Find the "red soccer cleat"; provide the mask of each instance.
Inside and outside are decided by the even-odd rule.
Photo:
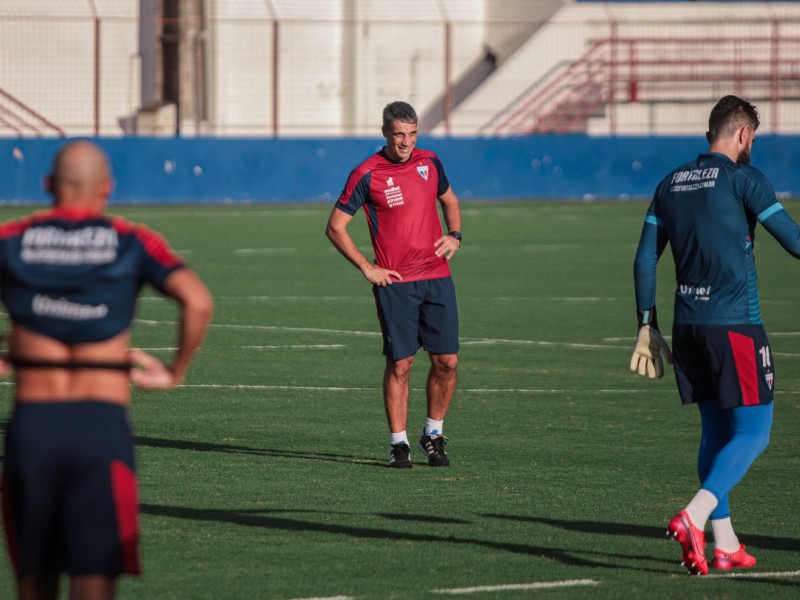
[[[711,566],[716,569],[723,570],[727,570],[735,568],[748,568],[756,565],[756,561],[755,557],[745,552],[745,545],[741,544],[739,550],[734,553],[728,553],[719,549],[715,549]]]
[[[667,535],[679,542],[682,548],[682,565],[688,569],[690,575],[708,575],[708,564],[704,553],[705,545],[705,536],[704,532],[696,528],[685,511],[681,511],[668,523]]]

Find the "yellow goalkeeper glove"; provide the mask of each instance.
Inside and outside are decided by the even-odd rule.
[[[630,371],[638,371],[639,375],[653,379],[664,375],[663,358],[671,365],[673,361],[670,348],[658,330],[649,325],[645,325],[640,328],[630,364]]]

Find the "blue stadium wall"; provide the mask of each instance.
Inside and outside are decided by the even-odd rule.
[[[238,139],[156,138],[118,138],[95,140],[110,154],[117,184],[111,201],[122,203],[261,203],[333,201],[338,196],[350,169],[383,145],[381,139]],[[649,198],[660,179],[678,164],[707,149],[704,137],[587,137],[580,134],[510,138],[422,138],[419,145],[436,151],[441,157],[454,190],[463,199],[503,200],[510,199],[610,199]],[[62,139],[0,139],[0,203],[49,202],[41,184]],[[781,196],[800,196],[800,136],[758,136],[752,163],[766,173]]]

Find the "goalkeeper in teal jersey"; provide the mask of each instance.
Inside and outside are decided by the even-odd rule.
[[[754,256],[755,228],[759,222],[789,252],[800,259],[800,229],[778,201],[768,179],[748,163],[759,120],[756,108],[746,100],[726,95],[715,105],[709,116],[708,152],[670,172],[659,184],[647,212],[635,260],[634,271],[639,331],[630,369],[653,378],[663,376],[663,360],[673,362],[681,401],[699,406],[702,433],[697,468],[701,486],[693,500],[670,521],[667,533],[681,544],[683,564],[692,574],[707,575],[704,530],[710,518],[715,546],[711,566],[718,569],[751,567],[757,562],[740,543],[732,527],[727,495],[767,446],[772,422],[772,404],[775,379],[770,346],[762,324]],[[672,353],[659,332],[655,305],[656,265],[668,242],[671,246],[676,272]]]

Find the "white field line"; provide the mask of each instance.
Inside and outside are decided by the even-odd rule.
[[[485,338],[461,338],[461,345],[522,345],[548,347],[563,347],[581,349],[628,349],[628,346],[617,346],[605,344],[590,344],[533,340],[520,340]],[[340,334],[347,335],[373,337],[379,337],[381,332],[302,327],[255,325],[247,325],[212,323],[209,327],[220,329],[232,329],[262,331],[280,331],[306,333]],[[168,325],[173,326],[177,323],[170,321],[161,321],[137,319],[136,322],[147,325]]]
[[[246,255],[285,255],[297,253],[297,248],[288,247],[286,248],[249,248],[233,249],[233,254],[243,256]]]
[[[309,344],[307,345],[298,344],[294,345],[255,345],[241,346],[245,349],[265,350],[282,349],[321,349],[325,350],[330,349],[338,349],[347,347],[343,344]]]
[[[523,345],[543,347],[562,347],[578,349],[619,349],[621,348],[628,349],[628,346],[624,346],[604,344],[592,344],[565,342],[559,342],[535,340],[520,340],[504,339],[482,338],[473,339],[469,338],[462,338],[461,345],[473,346],[484,345]]]
[[[550,582],[539,582],[520,584],[512,584],[489,586],[482,586],[459,588],[437,589],[431,590],[432,593],[443,594],[463,594],[489,592],[495,592],[525,590],[546,589],[580,586],[599,585],[600,582],[589,579],[582,579],[578,580],[566,580]]]
[[[347,296],[314,296],[292,295],[266,295],[264,296],[215,296],[216,300],[235,301],[245,300],[253,301],[367,301],[374,304],[374,299],[369,295]],[[617,301],[621,299],[610,297],[564,297],[560,298],[547,298],[547,300],[562,302],[606,302]],[[513,302],[518,301],[543,301],[540,297],[520,296],[522,297],[493,297],[492,300]],[[265,251],[270,249],[243,249],[235,251],[242,253],[270,253]],[[163,299],[157,295],[147,299]]]
[[[580,296],[572,297],[550,297],[544,298],[536,296],[502,296],[493,298],[494,300],[501,301],[508,301],[512,302],[521,301],[533,301],[540,302],[543,300],[558,302],[585,302],[589,303],[600,302],[617,302],[621,300],[621,298],[611,297],[596,297],[590,296],[584,297]]]
[[[338,595],[340,596],[319,597],[315,597],[303,598],[291,599],[294,600],[355,600],[355,598],[351,596]]]
[[[625,336],[623,337],[606,337],[602,338],[602,342],[626,342],[630,343],[632,348],[638,338],[635,336]],[[666,340],[671,341],[671,335],[661,335]]]
[[[562,394],[627,395],[638,394],[651,396],[656,395],[673,395],[677,393],[672,389],[573,389],[543,388],[458,388],[456,394],[525,394],[532,395],[547,394],[551,395]],[[188,388],[209,389],[247,389],[268,391],[273,390],[293,390],[315,392],[339,392],[346,393],[363,391],[368,392],[380,393],[383,389],[379,387],[337,386],[306,386],[284,385],[248,384],[184,384],[180,387]],[[800,391],[777,391],[776,395],[800,395]],[[424,388],[412,388],[413,393],[424,393]]]
[[[621,390],[615,389],[545,389],[509,388],[505,389],[479,388],[459,388],[456,393],[467,394],[572,394],[578,393],[597,394],[651,394],[659,392],[672,394],[676,393],[673,389],[666,390],[630,389]],[[292,390],[327,392],[343,392],[362,391],[379,392],[383,389],[379,387],[354,387],[312,386],[280,385],[252,384],[184,384],[180,387],[191,388],[224,389]],[[412,392],[419,393],[424,392],[424,388],[414,388]]]
[[[560,297],[562,298],[553,297],[548,299],[552,301],[563,302],[615,302],[619,300],[619,299],[611,297]]]
[[[676,392],[672,389],[600,389],[514,388],[457,388],[457,394],[528,394],[532,395],[543,394],[576,394],[625,395],[638,394],[650,396],[668,394],[673,396]],[[337,386],[306,386],[284,385],[248,384],[182,384],[180,388],[207,389],[243,389],[268,391],[273,390],[293,390],[315,392],[335,392],[350,393],[356,391],[363,391],[379,393],[383,390],[379,387]],[[800,390],[794,391],[777,391],[776,396],[790,396],[800,395]],[[14,386],[14,381],[0,381],[0,386]],[[425,393],[424,388],[412,388],[413,393]]]
[[[192,218],[206,217],[215,219],[224,218],[236,218],[245,217],[248,219],[255,217],[300,217],[305,218],[318,216],[318,213],[310,210],[299,210],[295,211],[278,209],[272,210],[250,211],[230,210],[225,210],[201,211],[193,213]],[[149,218],[154,218],[167,216],[172,217],[184,217],[185,213],[174,211],[170,212],[166,211],[153,212],[141,211],[137,211],[134,217],[138,220],[145,220]]]
[[[379,392],[383,388],[351,387],[335,387],[313,386],[273,385],[245,384],[183,384],[179,387],[186,388],[211,389],[238,389],[261,390],[292,390],[305,391],[328,392],[339,392],[368,391]]]
[[[450,595],[512,591],[519,591],[543,589],[552,589],[582,586],[599,586],[601,582],[591,579],[577,579],[575,580],[564,580],[548,582],[535,582],[519,584],[507,584],[453,588],[432,589],[429,593]],[[744,578],[742,579],[796,577],[800,576],[800,570],[795,571],[745,573],[741,572],[727,574],[713,574],[700,579]],[[296,598],[291,600],[355,600],[354,596],[337,595],[339,596]]]
[[[773,572],[761,572],[749,573],[741,572],[726,574],[713,574],[705,577],[702,579],[721,578],[771,578],[794,577],[800,577],[800,570],[794,570],[796,571]]]
[[[286,295],[282,296],[253,296],[237,297],[215,296],[215,300],[256,301],[262,301],[267,302],[271,301],[282,302],[296,302],[300,301],[319,302],[327,301],[344,302],[349,302],[366,301],[374,304],[374,299],[367,296],[359,296],[355,297],[345,296],[295,296]]]
[[[176,351],[178,347],[136,347],[139,349],[148,352],[169,351]]]
[[[595,350],[607,350],[630,349],[630,345],[618,345],[610,343],[596,344],[534,340],[494,338],[461,338],[461,346],[477,346],[510,345],[541,347],[553,347]],[[337,334],[365,337],[379,337],[381,332],[302,327],[232,324],[212,323],[209,327],[219,329],[233,329],[257,331],[278,331],[302,333]],[[165,325],[174,326],[178,324],[173,321],[163,321],[140,319],[136,319],[136,323],[147,325]],[[603,342],[625,341],[631,343],[635,342],[635,338],[631,337],[602,338]],[[774,352],[773,355],[792,358],[800,357],[799,353],[788,353]],[[787,336],[800,335],[799,332],[778,334]],[[670,340],[670,336],[665,336],[665,340]]]
[[[338,334],[358,336],[377,337],[381,336],[380,332],[368,331],[370,332],[347,330],[303,327],[271,326],[261,325],[247,325],[227,324],[211,323],[210,328],[215,329],[231,329],[261,331],[280,331],[306,333],[315,333]],[[136,319],[136,323],[147,325],[162,325],[175,326],[178,324],[173,321],[162,321],[154,320]]]

